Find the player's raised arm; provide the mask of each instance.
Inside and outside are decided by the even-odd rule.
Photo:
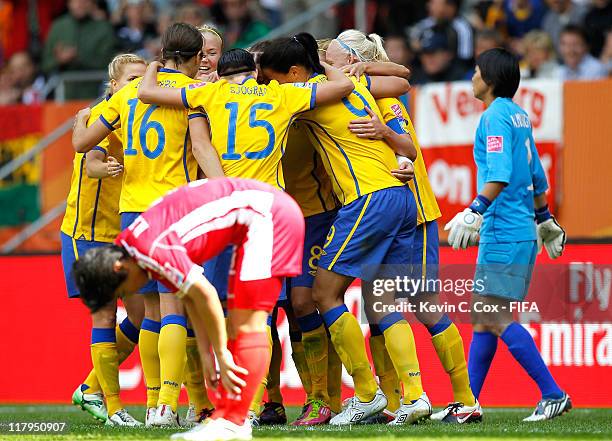
[[[73,128],[72,141],[74,150],[79,153],[84,153],[89,151],[110,134],[112,130],[108,127],[99,119],[88,127],[87,126],[87,122],[91,114],[91,109],[86,108],[79,111],[76,116]]]
[[[219,158],[218,154],[211,142],[210,131],[205,118],[203,114],[189,114],[189,131],[192,147],[192,151],[201,169],[208,178],[223,177],[224,173]]]
[[[393,98],[405,94],[410,91],[411,87],[408,81],[404,78],[393,76],[369,76],[369,85],[368,87],[371,93],[376,99],[383,98]]]
[[[393,76],[401,78],[409,78],[411,72],[407,67],[390,61],[384,62],[377,62],[359,62],[347,65],[342,68],[342,71],[346,73],[350,76],[354,76],[358,78],[365,74],[372,76]]]
[[[325,63],[320,63],[323,65],[328,81],[324,83],[317,84],[316,97],[316,105],[320,105],[332,102],[340,101],[342,98],[350,94],[354,89],[354,84],[343,72]]]
[[[181,89],[171,88],[162,88],[157,83],[157,73],[159,68],[164,66],[159,62],[156,61],[149,64],[143,77],[138,90],[137,96],[144,104],[154,104],[177,107],[183,107],[183,102],[181,94]]]

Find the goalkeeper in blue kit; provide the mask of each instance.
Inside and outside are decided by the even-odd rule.
[[[553,418],[571,409],[570,398],[556,383],[544,362],[529,332],[521,325],[513,320],[509,305],[510,301],[522,301],[527,293],[537,253],[543,245],[551,258],[560,257],[565,244],[565,232],[550,213],[546,201],[547,182],[534,142],[530,120],[526,112],[511,100],[521,82],[518,60],[504,49],[491,49],[481,54],[476,61],[476,69],[472,82],[475,97],[484,102],[487,108],[481,117],[476,133],[474,156],[477,167],[477,181],[478,195],[469,207],[459,213],[444,227],[450,231],[448,241],[454,249],[465,248],[470,245],[479,245],[475,279],[483,281],[484,289],[473,294],[472,301],[497,306],[499,313],[472,312],[473,336],[469,354],[468,367],[470,382],[474,394],[477,399],[496,351],[499,336],[507,346],[511,354],[536,383],[541,391],[542,397],[535,410],[525,421],[539,421]]]

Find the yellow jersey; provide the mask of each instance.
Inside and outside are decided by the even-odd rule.
[[[101,179],[93,179],[88,177],[86,173],[86,155],[82,153],[76,153],[73,162],[73,169],[66,210],[61,227],[63,233],[77,240],[83,240],[105,242],[112,242],[120,232],[119,201],[122,187],[122,182],[120,177]],[[123,153],[119,133],[115,132],[110,134],[94,148],[122,162]],[[96,121],[108,104],[108,98],[92,107],[88,125]]]
[[[183,105],[188,108],[203,108],[207,115],[211,130],[212,143],[217,150],[225,175],[229,177],[251,178],[267,183],[281,189],[285,187],[281,161],[289,127],[296,114],[312,109],[315,103],[316,85],[299,83],[279,84],[276,80],[267,85],[260,85],[253,77],[248,77],[240,84],[233,84],[224,79],[214,83],[202,83],[182,88]]]
[[[304,217],[307,217],[332,210],[339,206],[333,191],[331,181],[326,171],[321,158],[312,145],[306,131],[306,124],[299,121],[294,121],[289,130],[285,153],[282,159],[282,164],[286,186],[285,191],[294,198],[302,210]]]
[[[141,78],[134,80],[111,97],[106,108],[100,116],[101,122],[111,129],[122,128],[122,142],[124,149],[123,187],[119,207],[119,212],[144,212],[151,203],[171,190],[197,178],[197,163],[192,153],[188,130],[188,118],[206,116],[200,111],[189,112],[180,108],[145,104],[138,100],[137,93]],[[178,71],[164,68],[160,70],[157,77],[158,83],[161,87],[180,88],[197,82]]]
[[[334,192],[342,204],[346,205],[362,196],[382,189],[403,185],[400,181],[391,175],[390,171],[398,167],[394,152],[383,140],[360,139],[348,129],[350,121],[360,117],[370,117],[365,110],[366,105],[380,116],[380,112],[372,96],[366,87],[353,78],[355,89],[348,97],[343,98],[342,102],[320,106],[299,118],[308,124],[308,134],[312,143],[323,159],[324,166],[331,178]],[[325,75],[317,75],[309,81],[316,83],[327,81]]]
[[[384,98],[376,101],[377,104],[383,116],[384,122],[388,125],[393,125],[398,124],[404,132],[409,134],[415,146],[417,152],[417,156],[414,162],[414,179],[409,181],[408,185],[413,193],[417,204],[417,224],[432,221],[442,216],[434,193],[429,181],[426,168],[421,150],[416,135],[414,127],[406,110],[400,101],[394,98]]]

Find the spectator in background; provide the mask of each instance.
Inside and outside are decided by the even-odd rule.
[[[558,64],[555,57],[555,51],[553,46],[553,42],[549,34],[543,31],[534,30],[525,35],[523,39],[524,56],[521,65],[521,78],[559,78],[560,73]]]
[[[283,20],[282,0],[260,0],[260,4],[266,16],[267,22],[272,28],[276,28],[282,24]]]
[[[190,24],[197,27],[202,26],[205,22],[209,20],[209,16],[206,9],[202,6],[195,4],[188,3],[179,7],[176,13],[175,20],[177,22],[182,22]]]
[[[474,50],[473,31],[470,24],[466,19],[459,15],[459,11],[461,4],[460,0],[429,0],[427,4],[428,12],[428,17],[418,22],[411,30],[411,37],[412,47],[418,50],[425,33],[435,27],[449,23],[452,27],[457,37],[457,54],[458,59],[469,62],[473,59]]]
[[[503,37],[497,30],[493,29],[484,29],[476,33],[475,44],[475,58],[485,51],[490,49],[502,47],[504,46],[503,41]]]
[[[152,24],[147,22],[145,11],[145,0],[127,0],[123,13],[122,23],[117,28],[116,34],[118,47],[121,52],[128,53],[135,53],[143,50],[146,39],[154,38],[156,34],[155,28]]]
[[[520,39],[531,30],[540,29],[546,10],[546,8],[542,0],[504,0],[504,12],[507,32],[510,39]]]
[[[334,38],[338,33],[338,26],[334,9],[329,9],[312,20],[301,28],[302,32],[307,32],[311,34],[316,38]],[[283,21],[289,21],[322,1],[320,0],[282,0]]]
[[[223,32],[224,44],[228,48],[245,48],[258,39],[264,37],[270,30],[267,24],[262,21],[257,19],[250,8],[255,6],[251,0],[221,0],[210,9],[217,27]]]
[[[14,54],[9,60],[6,67],[0,75],[0,105],[16,104],[21,103],[30,105],[42,102],[44,99],[43,93],[44,83],[44,78],[37,74],[35,65],[30,55],[26,52],[19,52]]]
[[[604,44],[604,40],[607,29],[612,25],[612,0],[591,0],[591,8],[587,13],[584,20],[584,28],[586,29],[588,40],[590,44],[591,54],[596,57],[599,57]]]
[[[600,60],[601,62],[607,70],[607,75],[612,77],[612,27],[607,30],[604,46],[601,55]]]
[[[389,35],[384,40],[384,47],[390,61],[402,65],[409,68],[413,63],[415,56],[406,38],[402,35]]]
[[[92,19],[91,14],[95,7],[93,0],[68,0],[68,13],[54,21],[44,48],[42,69],[45,73],[50,74],[68,71],[91,70],[102,70],[106,68],[114,52],[115,40],[113,29],[109,22]],[[71,82],[66,85],[66,99],[91,99],[98,96],[100,83],[91,82]]]
[[[606,70],[602,63],[591,55],[588,50],[587,36],[584,30],[580,27],[572,25],[568,25],[561,31],[560,38],[560,52],[563,63],[560,69],[560,77],[564,80],[594,80],[604,78],[607,74]]]
[[[581,25],[583,21],[587,11],[586,7],[582,4],[575,3],[571,0],[546,0],[549,9],[545,15],[542,24],[542,30],[549,34],[552,40],[555,49],[558,53],[559,47],[559,38],[561,30],[568,24]]]
[[[421,49],[419,55],[420,67],[415,70],[411,78],[411,83],[416,84],[424,84],[432,82],[443,82],[465,80],[469,72],[463,63],[456,62],[456,36],[453,29],[448,26],[437,26],[431,29],[425,31],[422,39],[419,44]]]

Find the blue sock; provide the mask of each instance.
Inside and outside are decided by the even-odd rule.
[[[468,361],[468,371],[471,389],[476,399],[479,397],[481,390],[497,348],[498,338],[493,334],[489,332],[473,332],[473,335],[470,347]]]
[[[531,335],[523,326],[516,322],[512,322],[502,333],[501,338],[507,346],[512,355],[529,375],[537,384],[541,392],[543,398],[557,399],[562,397],[563,393],[552,377],[539,352]]]
[[[399,312],[393,312],[388,314],[381,318],[380,322],[377,324],[380,330],[384,335],[384,332],[396,323],[405,319],[403,317]]]
[[[349,312],[347,306],[343,304],[329,310],[323,314],[323,321],[328,329],[344,312]]]
[[[161,323],[161,327],[172,324],[178,325],[187,328],[187,321],[186,316],[176,314],[173,314],[162,317]]]
[[[114,328],[92,328],[91,337],[91,344],[102,343],[107,342],[112,343],[116,343],[116,336]]]
[[[450,319],[447,314],[444,314],[436,324],[432,326],[427,328],[431,336],[434,336],[446,330],[452,323]]]
[[[140,330],[132,324],[132,323],[127,317],[120,323],[119,327],[125,336],[131,341],[135,344],[138,344],[139,332]]]
[[[318,328],[323,324],[323,320],[321,316],[318,312],[319,311],[315,311],[311,313],[301,317],[297,317],[297,321],[300,328],[302,332],[309,332],[314,330]]]

